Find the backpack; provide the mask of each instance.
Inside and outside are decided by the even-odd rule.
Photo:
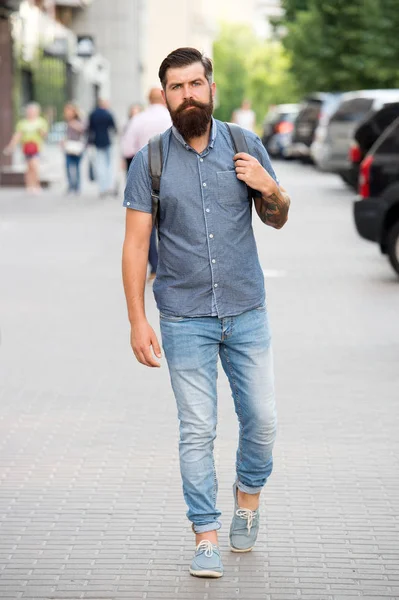
[[[162,140],[161,133],[153,137],[149,140],[148,151],[149,170],[151,181],[152,215],[153,225],[158,227],[159,215],[159,198],[163,161],[163,155]],[[232,123],[226,123],[228,129],[235,149],[235,153],[244,152],[249,153],[248,145],[243,131],[241,127]],[[254,194],[253,190],[247,186],[248,194],[248,199],[252,209],[252,198]]]

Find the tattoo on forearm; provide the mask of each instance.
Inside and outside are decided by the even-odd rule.
[[[283,192],[276,194],[274,193],[269,196],[260,198],[260,206],[258,212],[259,216],[263,222],[275,228],[280,229],[285,223],[287,221],[290,202],[289,195]]]

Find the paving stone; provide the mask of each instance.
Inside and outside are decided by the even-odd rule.
[[[119,199],[98,200],[94,187],[87,183],[80,199],[65,198],[56,187],[28,200],[20,190],[0,190],[0,220],[2,289],[0,297],[1,368],[0,387],[0,599],[68,600],[137,600],[338,600],[399,598],[399,486],[398,473],[399,439],[397,344],[399,333],[397,282],[375,245],[363,243],[353,230],[352,195],[335,176],[293,162],[275,164],[281,181],[292,194],[292,214],[287,227],[276,233],[255,220],[261,264],[265,268],[269,310],[273,328],[279,425],[275,454],[275,470],[261,498],[262,524],[257,547],[250,555],[236,556],[229,552],[228,543],[237,425],[227,382],[221,373],[219,380],[219,422],[215,453],[219,482],[219,504],[223,512],[220,540],[226,574],[219,582],[192,579],[187,572],[194,548],[181,491],[178,457],[176,409],[165,364],[156,373],[138,365],[130,351],[128,325],[120,275],[120,258],[125,216]],[[150,286],[146,288],[148,318],[159,333],[158,317]]]

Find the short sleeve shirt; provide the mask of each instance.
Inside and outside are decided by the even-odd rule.
[[[35,119],[23,119],[18,122],[16,129],[21,135],[21,143],[23,144],[29,142],[35,142],[40,149],[43,142],[43,136],[47,133],[48,129],[48,125],[46,120],[42,117],[38,117]]]
[[[225,123],[213,119],[209,144],[202,153],[198,153],[189,146],[173,126],[162,135],[163,163],[159,200],[159,259],[156,278],[154,284],[154,295],[160,312],[167,316],[183,316],[187,317],[210,316],[224,317],[237,315],[260,306],[265,300],[264,277],[259,261],[252,225],[251,208],[246,185],[237,179],[233,158],[235,151],[230,134]],[[151,182],[148,165],[148,145],[138,152],[130,167],[125,191],[124,204],[125,208],[152,213]],[[267,153],[258,137],[254,133],[244,130],[250,154],[257,158],[270,175],[278,182]]]

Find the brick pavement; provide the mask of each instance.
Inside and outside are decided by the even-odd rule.
[[[294,205],[289,227],[277,233],[257,226],[262,265],[285,276],[267,279],[268,299],[274,332],[279,415],[279,429],[274,473],[262,497],[263,523],[255,552],[240,556],[228,552],[227,544],[237,427],[225,377],[219,381],[219,435],[216,446],[216,460],[219,476],[219,504],[224,513],[221,539],[226,576],[217,581],[193,579],[187,571],[194,544],[180,490],[175,409],[165,366],[155,373],[137,365],[129,352],[127,323],[120,274],[120,248],[123,235],[123,211],[114,199],[99,201],[88,186],[82,199],[67,199],[52,189],[39,198],[26,198],[22,192],[0,190],[0,266],[2,277],[0,304],[0,599],[99,599],[308,600],[399,599],[398,472],[398,284],[374,246],[362,242],[352,230],[350,194],[334,176],[318,174],[310,168],[290,163],[276,166],[283,184],[293,193]],[[150,320],[157,325],[156,312],[149,288],[147,296]]]

